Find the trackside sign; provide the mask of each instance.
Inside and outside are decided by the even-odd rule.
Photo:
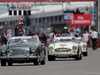
[[[87,26],[91,25],[92,19],[91,18],[91,14],[76,14],[72,16],[74,17],[72,18],[74,19],[70,20],[70,25],[73,26]]]
[[[9,4],[9,10],[30,10],[32,5],[32,4],[27,3],[29,4],[24,3],[26,4],[22,3],[12,3],[14,4]]]

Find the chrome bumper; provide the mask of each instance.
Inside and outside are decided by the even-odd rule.
[[[26,56],[22,55],[20,56],[0,56],[0,59],[26,59],[24,58],[29,59],[34,59],[32,58],[36,59],[34,58],[39,58],[39,55],[38,57],[36,56]]]
[[[87,52],[89,51],[86,50],[82,50],[82,53]]]
[[[56,53],[54,54],[53,52],[52,54],[48,54],[48,55],[55,56],[73,56],[77,55],[77,53],[73,53],[67,54]]]

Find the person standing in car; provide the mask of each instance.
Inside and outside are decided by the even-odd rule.
[[[69,36],[69,34],[68,27],[66,26],[64,26],[64,30],[61,34],[61,36]]]
[[[25,34],[25,30],[23,28],[24,23],[22,22],[23,18],[23,15],[17,23],[16,22],[15,31],[15,36],[21,36]]]

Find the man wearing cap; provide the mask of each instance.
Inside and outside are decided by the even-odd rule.
[[[62,32],[62,36],[69,36],[69,34],[67,26],[64,26],[64,31]]]
[[[21,35],[25,34],[25,30],[23,28],[24,23],[20,21],[24,20],[23,19],[23,15],[17,23],[16,22],[15,31],[15,36],[23,36]]]

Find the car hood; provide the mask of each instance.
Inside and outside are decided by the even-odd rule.
[[[9,47],[7,48],[18,47],[28,47],[33,49],[37,49],[38,45],[34,44],[35,45],[31,44],[24,44],[20,43],[22,44],[9,44]]]
[[[49,45],[56,49],[57,48],[68,48],[72,49],[72,46],[77,46],[78,44],[74,42],[57,42],[59,43],[54,43]]]

